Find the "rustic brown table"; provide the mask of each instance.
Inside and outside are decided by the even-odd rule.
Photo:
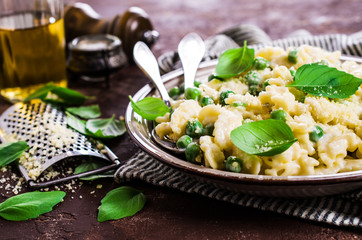
[[[144,208],[134,216],[115,221],[97,223],[97,209],[106,193],[119,186],[110,179],[84,184],[73,192],[68,190],[64,201],[51,212],[43,215],[36,219],[20,222],[11,222],[0,219],[0,239],[309,239],[360,239],[362,235],[359,229],[336,227],[297,219],[276,214],[238,206],[164,188],[160,188],[141,182],[134,182],[126,184],[144,191],[148,201]],[[168,1],[150,0],[119,1],[115,0],[82,0],[91,5],[102,17],[111,18],[117,14],[121,14],[131,6],[139,6],[149,14],[155,28],[161,37],[152,50],[158,56],[166,51],[175,50],[179,41],[186,33],[193,31],[198,33],[204,38],[221,31],[235,24],[248,23],[257,25],[274,39],[285,37],[294,30],[303,28],[314,34],[339,33],[349,34],[362,30],[362,2],[358,0],[287,0],[256,0],[252,1],[242,0],[172,0]],[[69,83],[70,87],[89,95],[96,96],[105,117],[123,115],[128,102],[128,96],[133,94],[149,81],[135,65],[120,69],[111,79],[111,88],[106,90],[102,84],[92,84],[81,81],[73,81]],[[126,134],[110,144],[111,149],[122,159],[128,159],[139,149]],[[13,195],[0,188],[0,202]],[[0,99],[0,113],[11,105]],[[95,188],[99,184],[103,185],[101,189]],[[68,0],[68,4],[76,1]]]

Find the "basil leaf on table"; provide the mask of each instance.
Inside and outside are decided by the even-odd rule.
[[[114,114],[111,118],[99,119],[92,119],[87,121],[86,124],[86,129],[92,133],[96,138],[112,138],[117,137],[123,135],[126,131],[125,125],[124,121],[115,120]]]
[[[153,97],[147,97],[137,102],[134,102],[131,96],[129,96],[133,110],[143,118],[149,120],[154,120],[158,117],[163,115],[170,111],[170,109],[161,99]]]
[[[37,90],[28,96],[24,101],[27,102],[34,99],[39,99],[45,102],[69,106],[74,105],[81,105],[86,100],[90,98],[74,90],[72,90],[68,88],[55,86],[54,84],[50,83],[42,87]],[[48,98],[49,93],[55,94],[57,98]]]
[[[105,162],[93,160],[90,160],[90,161],[83,163],[76,167],[75,171],[74,169],[74,174],[82,173],[85,172],[101,168],[108,165]],[[114,177],[114,170],[110,170],[112,171],[108,171],[102,174],[96,174],[83,177],[82,177],[78,179],[88,181],[95,180],[101,178]]]
[[[98,105],[90,105],[90,106],[72,107],[70,107],[66,108],[66,111],[78,116],[84,119],[90,119],[97,118],[101,116],[101,112],[100,109]]]
[[[51,83],[49,83],[38,89],[25,98],[24,102],[29,102],[30,100],[37,99],[41,99],[41,100],[45,99],[48,94],[55,86]]]
[[[101,200],[101,206],[99,207],[98,220],[99,222],[103,222],[109,220],[113,220],[120,219],[125,217],[132,216],[142,209],[146,201],[146,198],[142,192],[131,187],[126,186],[122,186],[111,191]]]
[[[78,118],[77,117],[73,115],[68,112],[66,112],[66,121],[68,126],[69,126],[80,133],[87,136],[93,136],[88,130],[87,132],[86,125],[86,121]]]
[[[114,117],[105,119],[92,119],[87,121],[80,119],[66,111],[67,116],[66,121],[68,126],[85,135],[90,137],[106,139],[104,138],[112,138],[120,136],[124,134],[126,130],[124,121],[115,120]]]
[[[325,65],[320,65],[316,63],[311,64],[306,64],[300,67],[297,71],[295,76],[295,80],[293,84],[287,85],[289,87],[294,87],[312,95],[325,97],[332,98],[347,98],[354,94],[362,83],[362,79],[356,77],[350,74]]]
[[[239,127],[233,130],[230,135],[232,141],[234,145],[243,151],[249,154],[257,155],[262,156],[272,156],[283,152],[289,148],[297,139],[295,138],[291,129],[284,121],[280,120],[269,119],[253,122],[245,123]]]
[[[25,141],[17,141],[19,142],[6,143],[0,144],[0,167],[1,167],[5,166],[18,159],[24,151],[28,149],[29,147]]]
[[[14,196],[6,200],[0,204],[0,216],[7,220],[16,221],[20,221],[35,218],[44,213],[51,211],[54,206],[63,200],[66,192],[60,191],[40,192],[36,191],[21,194]]]
[[[79,105],[83,104],[85,100],[89,99],[91,97],[85,96],[79,92],[76,91],[68,88],[60,87],[56,87],[50,91],[53,93],[63,100],[62,103],[66,105]]]
[[[247,46],[246,41],[244,41],[244,47],[234,49],[230,49],[224,52],[220,57],[217,65],[215,71],[216,71],[215,78],[223,78],[221,79],[230,78],[236,76],[244,72],[250,68],[253,63],[255,56],[254,49],[249,49]]]

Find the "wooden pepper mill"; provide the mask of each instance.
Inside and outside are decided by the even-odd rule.
[[[75,38],[83,35],[92,34],[110,34],[119,37],[122,42],[123,49],[129,61],[133,61],[133,47],[137,41],[143,41],[150,47],[156,42],[159,36],[158,32],[154,30],[147,13],[143,9],[136,7],[131,7],[121,15],[117,15],[112,19],[102,19],[88,4],[82,3],[73,3],[75,4],[65,6],[64,16],[64,20],[66,40],[67,44]]]

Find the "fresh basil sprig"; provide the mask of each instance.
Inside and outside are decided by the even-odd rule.
[[[67,125],[84,135],[89,136],[93,136],[88,130],[87,132],[86,125],[86,120],[84,120],[80,119],[68,112],[66,112],[67,117],[66,118]]]
[[[325,97],[332,98],[347,98],[354,94],[362,83],[362,79],[356,77],[350,74],[325,65],[320,65],[316,63],[311,64],[306,64],[300,67],[297,71],[295,76],[295,80],[293,84],[287,85],[289,87],[294,87],[312,95]]]
[[[257,155],[262,156],[272,156],[283,152],[289,148],[297,139],[295,138],[291,129],[285,122],[281,120],[268,119],[254,122],[245,123],[239,127],[233,130],[230,135],[232,141],[234,145],[243,151],[249,154]]]
[[[97,118],[101,116],[101,112],[99,106],[100,105],[91,105],[89,106],[71,107],[66,108],[66,111],[85,119],[90,119]]]
[[[97,169],[109,165],[104,162],[95,160],[91,160],[81,164],[75,168],[74,173],[75,174],[81,173]],[[79,180],[90,181],[102,178],[113,178],[114,176],[114,170],[111,170],[101,174],[96,174],[83,177],[79,178],[81,179]]]
[[[230,49],[224,52],[220,57],[217,65],[215,71],[216,71],[215,78],[220,78],[224,79],[236,76],[244,72],[249,69],[252,65],[255,57],[254,49],[248,48],[245,40],[243,48]]]
[[[67,121],[67,125],[71,127],[77,131],[87,136],[91,137],[104,139],[113,138],[123,135],[126,131],[125,125],[124,121],[116,120],[114,116],[110,118],[98,119],[91,119],[86,121],[78,118],[66,111],[67,116],[66,121]]]
[[[17,195],[10,198],[0,204],[0,216],[7,220],[16,221],[21,221],[37,217],[42,214],[51,211],[54,206],[63,200],[66,193],[62,191],[40,192],[36,191],[34,192],[30,192]]]
[[[146,198],[142,192],[131,187],[127,186],[123,186],[109,192],[101,201],[101,206],[99,207],[98,220],[99,222],[103,222],[109,220],[114,220],[130,216],[132,216],[142,209],[146,201]]]
[[[17,142],[0,144],[0,167],[6,166],[7,165],[16,160],[20,157],[23,152],[29,148],[26,142],[24,141],[19,141]]]
[[[92,133],[94,137],[99,138],[112,138],[117,137],[123,135],[126,131],[125,125],[124,121],[116,120],[114,114],[111,118],[95,119],[91,119],[86,122],[86,129]]]
[[[56,86],[54,84],[50,83],[42,87],[37,90],[28,96],[24,101],[24,102],[28,102],[31,100],[35,99],[39,99],[45,102],[59,105],[70,106],[74,105],[75,106],[83,104],[85,100],[89,99],[90,97],[85,96],[82,94],[74,90],[68,88]],[[56,98],[49,98],[49,93],[55,94]]]
[[[158,116],[162,116],[168,112],[170,111],[170,109],[161,99],[153,97],[147,97],[137,102],[134,102],[131,96],[129,96],[133,110],[143,118],[149,120],[155,120]]]

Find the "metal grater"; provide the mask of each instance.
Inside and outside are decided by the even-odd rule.
[[[39,175],[52,165],[67,158],[83,156],[89,156],[102,159],[113,164],[101,168],[83,173],[71,175],[62,178],[39,183],[32,178],[26,168],[21,164],[19,164],[19,169],[29,186],[36,188],[48,186],[75,178],[82,177],[116,168],[120,163],[117,156],[106,146],[101,151],[97,149],[97,142],[91,141],[85,136],[67,126],[64,112],[53,106],[37,100],[30,103],[17,103],[6,110],[0,117],[0,139],[3,142],[15,135],[17,140],[22,140],[26,141],[30,148],[25,152],[40,165],[38,169]],[[57,135],[54,128],[61,128],[62,132]],[[58,140],[57,136],[61,137]],[[65,139],[69,142],[64,142]]]

